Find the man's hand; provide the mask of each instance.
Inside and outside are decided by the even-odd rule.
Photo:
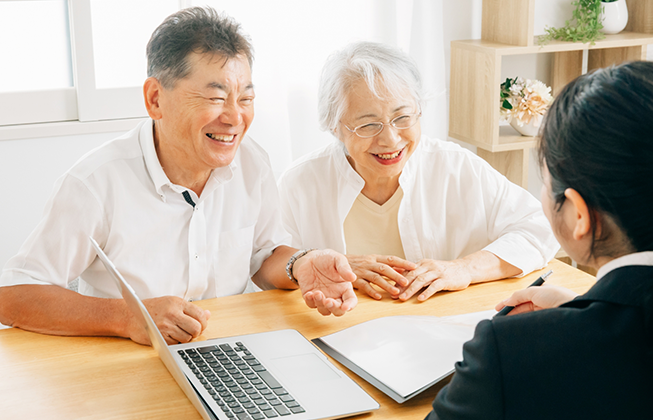
[[[405,301],[409,299],[423,288],[428,287],[418,297],[418,301],[425,301],[437,292],[444,290],[461,290],[467,288],[472,281],[472,277],[468,268],[468,261],[464,260],[444,261],[440,261],[425,259],[417,263],[417,268],[405,274],[405,278],[408,280],[409,284],[399,295],[399,299]]]
[[[345,256],[331,250],[314,250],[297,260],[293,267],[293,275],[298,281],[304,300],[309,307],[315,308],[323,315],[327,316],[331,314],[339,317],[355,307],[357,303],[357,298],[351,283],[357,278],[349,265]]]
[[[515,292],[512,296],[496,305],[497,312],[507,306],[513,306],[514,308],[508,315],[508,316],[550,308],[557,307],[574,299],[578,294],[568,289],[558,286],[548,285],[547,284],[537,287],[531,287]]]
[[[392,296],[396,298],[401,291],[396,285],[403,287],[407,287],[410,282],[401,274],[417,268],[415,263],[394,256],[374,255],[366,255],[362,256],[354,255],[346,255],[348,261],[357,278],[353,284],[355,288],[363,291],[376,300],[381,299],[382,295],[371,285],[374,284],[386,291]]]
[[[178,297],[167,296],[157,298],[147,299],[142,301],[168,344],[186,343],[199,336],[207,326],[210,312],[202,309],[193,304]],[[148,345],[152,345],[142,324],[130,313],[130,318],[128,322],[127,333],[128,337],[139,344]]]

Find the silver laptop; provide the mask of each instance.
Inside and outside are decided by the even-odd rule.
[[[314,346],[296,330],[282,330],[168,346],[156,325],[141,301],[94,239],[90,238],[98,256],[114,279],[127,305],[140,320],[160,358],[193,405],[205,420],[214,419],[228,420],[282,418],[291,420],[326,419],[345,417],[378,409],[380,405],[345,374],[337,368]]]

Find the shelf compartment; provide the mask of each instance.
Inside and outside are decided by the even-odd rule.
[[[533,35],[534,9],[534,0],[483,0],[481,40],[455,41],[451,42],[449,137],[477,146],[477,153],[514,183],[527,188],[529,149],[536,146],[536,138],[519,136],[509,127],[499,127],[499,111],[502,58],[507,56],[548,53],[553,53],[551,84],[554,97],[569,82],[583,73],[583,51],[588,50],[587,71],[633,60],[646,60],[647,45],[653,44],[653,0],[626,0],[629,12],[629,21],[625,31],[614,35],[608,35],[593,44],[558,41],[551,41],[544,45],[539,45],[540,38]],[[506,26],[505,21],[514,22]]]
[[[529,141],[505,139],[499,131],[499,101],[501,65],[502,57],[518,54],[553,53],[552,90],[554,95],[558,93],[562,87],[582,73],[582,50],[588,49],[588,70],[607,66],[625,61],[643,59],[646,55],[646,46],[653,43],[653,35],[638,33],[621,33],[608,36],[594,45],[564,42],[557,42],[542,47],[538,46],[528,47],[514,46],[483,40],[453,41],[451,52],[450,109],[449,136],[456,139],[467,142],[488,151],[502,151],[524,149]]]

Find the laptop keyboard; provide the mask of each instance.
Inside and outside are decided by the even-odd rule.
[[[306,412],[300,405],[240,342],[236,342],[234,346],[227,344],[208,346],[195,349],[179,350],[179,354],[222,410],[228,417],[240,420],[251,419],[260,420]]]

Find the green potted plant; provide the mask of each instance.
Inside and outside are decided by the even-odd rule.
[[[602,39],[606,36],[600,31],[603,27],[600,17],[603,7],[601,0],[573,0],[572,5],[576,7],[572,14],[572,20],[567,20],[564,26],[560,28],[555,28],[545,27],[545,34],[539,38],[539,43],[544,44],[552,40],[560,40],[565,41],[589,43],[593,44],[598,40]]]

